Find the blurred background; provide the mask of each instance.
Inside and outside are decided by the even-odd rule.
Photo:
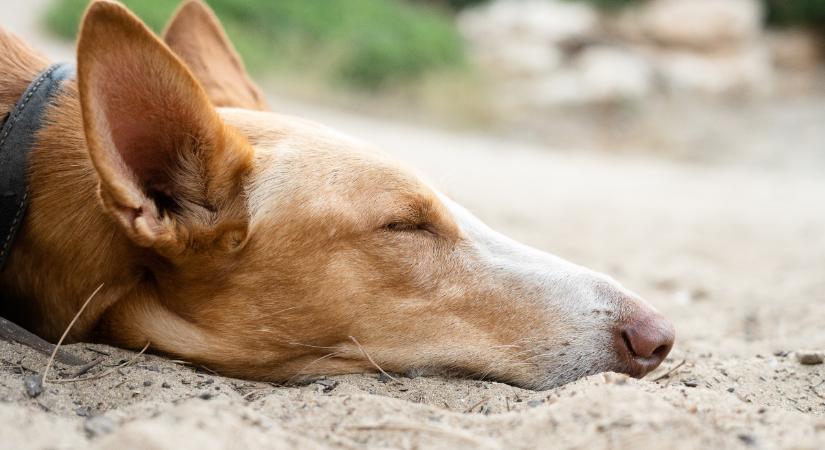
[[[440,126],[483,129],[560,148],[575,148],[616,152],[642,152],[690,161],[820,169],[825,167],[825,132],[820,119],[825,116],[825,78],[822,67],[825,30],[825,0],[210,0],[252,73],[269,92],[283,97]],[[37,20],[51,35],[72,42],[87,0],[52,0]],[[175,0],[128,0],[124,2],[158,32],[179,2]]]

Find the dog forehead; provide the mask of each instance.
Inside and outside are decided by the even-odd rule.
[[[245,192],[252,218],[267,216],[285,203],[300,203],[305,212],[317,212],[336,213],[355,206],[362,215],[377,214],[379,209],[393,202],[402,202],[420,196],[427,196],[428,190],[418,174],[369,144],[328,127],[307,120],[285,115],[221,107],[220,112],[226,123],[235,129],[248,140],[254,149],[253,168],[247,179]]]
[[[237,108],[225,108],[218,108],[219,114],[225,123],[236,130],[247,139],[252,146],[258,150],[264,150],[272,148],[285,139],[302,140],[308,143],[322,143],[336,145],[343,150],[356,150],[364,152],[379,153],[366,143],[339,131],[310,120],[283,114]]]

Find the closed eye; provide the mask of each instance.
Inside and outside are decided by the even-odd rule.
[[[382,227],[386,230],[396,232],[413,232],[422,231],[431,233],[435,235],[435,229],[431,224],[427,223],[418,223],[398,221],[399,222],[392,222]]]

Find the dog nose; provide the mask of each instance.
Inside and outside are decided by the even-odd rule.
[[[617,342],[619,352],[628,363],[630,367],[630,374],[637,377],[642,377],[660,365],[672,348],[675,337],[675,330],[672,324],[658,313],[646,308],[632,315],[619,329],[620,342]]]

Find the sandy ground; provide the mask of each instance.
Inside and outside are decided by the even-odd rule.
[[[33,399],[24,392],[23,377],[43,370],[46,358],[16,344],[0,342],[0,448],[18,449],[109,448],[183,449],[310,448],[762,448],[825,449],[825,365],[801,365],[794,351],[825,348],[825,179],[820,172],[771,171],[730,167],[693,166],[638,157],[614,157],[570,150],[561,152],[478,134],[453,134],[273,100],[277,108],[322,121],[377,144],[411,164],[493,226],[532,245],[611,274],[647,298],[675,322],[678,332],[677,346],[662,367],[642,381],[614,374],[598,375],[546,392],[526,391],[498,383],[432,378],[400,378],[399,383],[372,375],[333,377],[302,386],[276,386],[221,377],[202,369],[150,355],[139,356],[134,363],[93,381],[46,385],[45,392]],[[67,349],[87,359],[105,358],[89,375],[101,374],[135,355],[105,346],[78,344]],[[71,377],[75,368],[56,366],[57,377]],[[13,22],[25,33],[20,16]],[[12,20],[3,14],[0,26]]]

